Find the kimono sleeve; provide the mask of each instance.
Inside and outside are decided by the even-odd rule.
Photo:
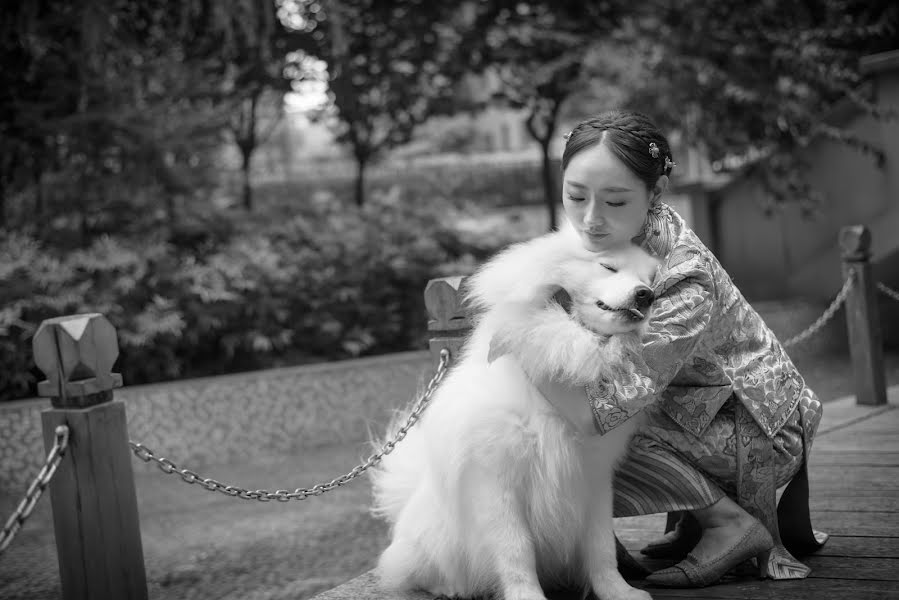
[[[638,413],[657,398],[660,392],[665,389],[693,353],[709,324],[714,300],[713,283],[709,268],[695,251],[676,248],[671,254],[655,288],[656,296],[651,320],[644,338],[643,356],[628,356],[621,375],[614,380],[602,379],[586,386],[587,399],[591,408],[596,429],[601,435],[611,430]]]

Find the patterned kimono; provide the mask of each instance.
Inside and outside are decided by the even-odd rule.
[[[821,404],[806,384],[772,332],[740,293],[718,261],[674,211],[663,204],[655,211],[662,224],[654,245],[663,262],[654,284],[656,300],[644,347],[644,363],[633,363],[631,381],[600,381],[586,387],[597,430],[603,434],[642,410],[647,424],[633,440],[630,455],[616,479],[615,515],[624,516],[703,508],[728,495],[777,533],[775,491],[804,469],[805,460],[822,414]]]

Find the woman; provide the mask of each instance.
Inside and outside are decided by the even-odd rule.
[[[633,364],[633,382],[601,381],[586,387],[580,428],[604,434],[637,413],[646,413],[646,425],[632,442],[632,451],[616,480],[616,516],[684,511],[676,528],[642,551],[650,556],[684,558],[678,565],[652,574],[647,579],[655,584],[676,587],[710,585],[739,563],[756,556],[761,575],[776,578],[802,578],[810,571],[792,556],[817,550],[827,537],[811,530],[808,511],[807,455],[822,412],[820,402],[804,382],[777,339],[731,281],[718,261],[674,211],[662,202],[674,164],[667,139],[643,114],[615,111],[582,122],[568,136],[562,159],[564,212],[586,248],[599,252],[619,244],[638,243],[662,260],[655,284],[656,299],[644,347],[645,366]],[[558,382],[538,382],[549,401]],[[775,490],[789,483],[778,508]]]

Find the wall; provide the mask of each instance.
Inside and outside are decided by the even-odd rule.
[[[396,408],[406,405],[433,375],[434,364],[428,352],[411,352],[322,364],[123,388],[115,391],[115,398],[126,403],[129,437],[181,466],[193,469],[261,457],[299,453],[302,449],[337,442],[356,442],[368,439],[369,430],[378,431]],[[0,489],[14,495],[24,491],[43,463],[46,453],[42,441],[40,412],[51,405],[48,400],[37,399],[0,404]],[[155,467],[134,460],[135,469],[151,469]]]
[[[885,161],[880,167],[873,158],[847,146],[818,137],[804,150],[803,158],[811,165],[810,180],[823,195],[819,206],[812,216],[803,215],[800,205],[791,203],[766,216],[765,208],[769,203],[759,180],[752,177],[741,177],[712,193],[710,202],[715,202],[717,255],[747,297],[754,299],[767,299],[797,296],[822,301],[831,299],[841,285],[840,256],[838,242],[839,229],[844,225],[866,224],[873,230],[875,262],[882,262],[899,247],[899,238],[895,234],[899,217],[899,124],[877,121],[870,117],[845,108],[829,117],[831,124],[846,129],[884,151]],[[899,106],[899,50],[870,58],[868,68],[877,104]],[[889,280],[893,274],[880,272]]]

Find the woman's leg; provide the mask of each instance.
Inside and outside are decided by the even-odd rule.
[[[683,558],[697,543],[701,535],[702,531],[698,522],[689,511],[673,511],[668,513],[666,522],[665,531],[662,537],[651,542],[641,549],[641,553],[650,558]]]
[[[728,497],[724,497],[709,507],[694,510],[690,513],[698,521],[702,531],[701,537],[699,541],[690,553],[702,564],[706,564],[719,557],[733,546],[735,540],[740,540],[749,530],[755,526],[759,521]]]
[[[674,566],[658,571],[647,577],[648,582],[667,587],[701,587],[715,583],[728,572],[750,558],[757,557],[761,561],[775,543],[763,524],[750,515],[732,500],[724,497],[713,505],[691,511],[702,527],[702,536],[698,543],[681,562]]]
[[[734,400],[723,408],[700,438],[687,433],[660,411],[653,411],[647,428],[634,438],[631,453],[616,479],[616,516],[690,510],[707,531],[693,553],[708,560],[728,551],[728,542],[751,529],[753,523],[761,522],[777,544],[761,566],[765,575],[776,578],[800,578],[808,575],[809,569],[793,557],[780,542],[779,515],[790,518],[792,525],[784,529],[785,540],[791,548],[802,547],[815,550],[827,536],[812,533],[808,517],[807,479],[803,479],[809,444],[820,418],[820,405],[815,398],[804,398],[796,414],[773,441],[766,437],[739,401]],[[788,482],[792,483],[779,510],[776,504],[776,488]],[[807,515],[802,524],[795,521],[803,514]]]
[[[784,546],[780,533],[776,495],[776,490],[780,482],[778,458],[775,449],[775,441],[767,437],[743,405],[739,403],[735,408],[737,474],[737,500],[742,507],[764,525],[774,540],[774,547],[758,562],[761,575],[774,579],[800,579],[808,576],[811,569],[796,559]],[[787,465],[792,478],[804,465],[805,457],[800,447],[797,458]],[[801,429],[801,418],[798,411],[793,419]],[[809,499],[806,492],[805,503]],[[804,433],[800,431],[799,435],[804,437]]]
[[[671,447],[653,438],[638,433],[633,439],[629,454],[617,470],[614,482],[614,516],[622,517],[678,511],[686,511],[710,506],[727,495],[703,473]]]

